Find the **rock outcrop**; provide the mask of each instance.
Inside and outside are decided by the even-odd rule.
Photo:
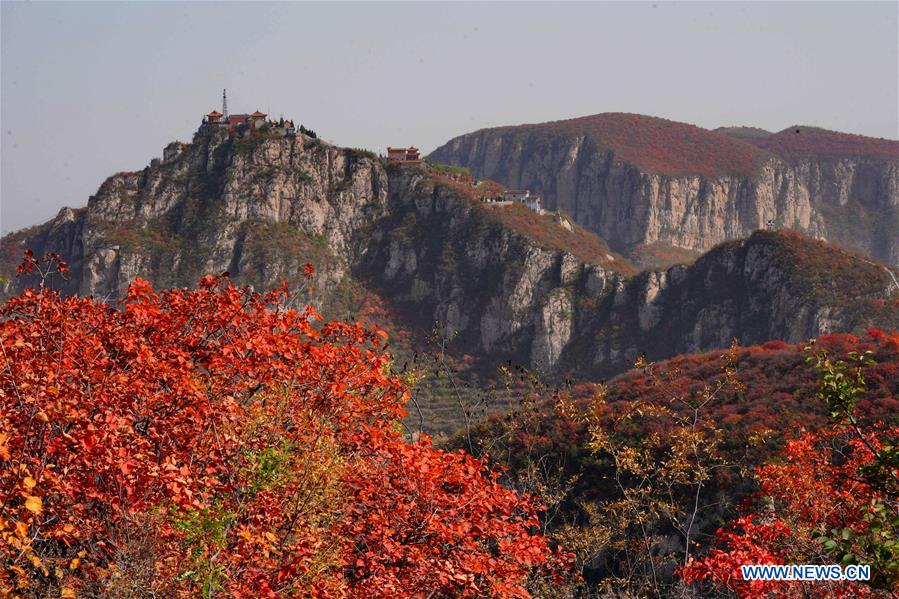
[[[441,184],[422,172],[397,169],[391,175],[389,215],[375,224],[369,243],[355,270],[357,276],[391,299],[406,317],[428,331],[437,324],[440,335],[461,352],[484,356],[496,361],[509,359],[553,372],[563,351],[572,339],[577,311],[577,293],[597,297],[622,276],[609,265],[583,262],[567,251],[545,247],[493,217],[492,212],[505,209],[481,206],[453,187]],[[561,227],[546,216],[547,226]]]
[[[70,278],[62,287],[69,293],[118,298],[134,276],[145,277],[159,286],[191,286],[201,274],[229,272],[235,281],[268,289],[284,279],[294,282],[301,279],[305,262],[314,262],[318,269],[319,303],[324,302],[345,277],[353,256],[364,239],[359,234],[387,209],[387,176],[379,159],[351,150],[335,147],[302,135],[290,138],[251,134],[233,137],[222,131],[198,133],[191,144],[172,143],[165,149],[166,160],[155,159],[142,171],[117,173],[105,181],[83,210],[62,209],[56,218],[37,230],[5,238],[7,261],[17,253],[10,246],[29,246],[38,254],[55,251],[70,263]]]
[[[899,329],[899,292],[884,265],[795,233],[759,231],[747,239],[721,244],[689,266],[676,266],[665,271],[647,271],[634,276],[611,265],[580,261],[569,252],[550,249],[490,218],[490,211],[424,175],[392,174],[389,215],[376,225],[356,272],[422,327],[438,325],[459,351],[498,360],[512,359],[550,373],[568,373],[576,377],[612,375],[630,367],[640,354],[656,359],[728,346],[735,337],[742,343],[756,343],[774,339],[797,343],[828,332],[861,330],[869,326]]]
[[[831,332],[859,332],[871,326],[886,329],[899,329],[899,291],[885,265],[819,241],[810,240],[796,233],[759,231],[746,239],[721,244],[689,266],[679,265],[664,271],[646,271],[614,288],[595,309],[583,312],[574,327],[588,334],[568,347],[559,362],[573,365],[573,371],[605,376],[620,372],[641,355],[654,361],[682,353],[695,353],[728,346],[735,339],[745,345],[776,339],[796,343]]]
[[[626,254],[638,246],[660,242],[703,252],[726,240],[739,238],[770,225],[797,230],[868,254],[893,265],[899,264],[899,142],[874,139],[796,127],[772,136],[761,130],[725,129],[717,133],[679,123],[637,115],[605,114],[545,124],[485,129],[455,138],[429,155],[435,161],[469,168],[476,177],[489,178],[511,187],[528,188],[543,195],[547,208],[565,210],[581,225],[605,239],[613,248]],[[801,145],[789,136],[803,139]]]

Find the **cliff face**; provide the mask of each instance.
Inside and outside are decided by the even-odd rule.
[[[379,161],[305,137],[278,138],[256,135],[240,138],[218,132],[197,135],[191,144],[174,143],[165,149],[166,160],[156,160],[140,172],[119,173],[107,179],[83,210],[63,209],[56,218],[22,240],[6,239],[6,245],[28,245],[38,254],[55,251],[69,261],[72,276],[63,289],[74,293],[118,297],[135,276],[145,277],[160,286],[189,286],[202,274],[228,271],[236,281],[267,289],[283,280],[298,281],[306,261],[314,261],[320,272],[317,282],[325,296],[345,278],[351,258],[361,241],[359,233],[371,220],[387,211],[387,176]]]
[[[794,229],[814,237],[827,239],[893,264],[899,264],[899,143],[877,140],[877,151],[866,153],[842,146],[831,152],[779,152],[780,146],[761,147],[718,133],[658,119],[628,115],[601,115],[557,123],[487,129],[455,138],[430,154],[432,160],[469,168],[476,177],[490,178],[514,188],[528,188],[543,195],[547,208],[569,212],[577,222],[608,241],[613,248],[626,253],[636,246],[661,242],[702,252],[725,240],[743,237],[773,221],[777,227]],[[695,138],[683,143],[685,133]]]
[[[744,345],[776,339],[797,343],[832,332],[860,331],[870,326],[888,329],[899,329],[899,290],[884,266],[841,249],[788,232],[757,232],[747,239],[721,244],[689,266],[676,266],[664,271],[647,271],[614,288],[597,308],[584,314],[584,319],[575,325],[578,330],[589,331],[589,335],[575,343],[564,356],[582,372],[609,375],[628,367],[639,354],[655,360],[683,353],[695,353],[728,346],[734,338]]]
[[[71,276],[64,291],[116,299],[136,275],[163,287],[193,285],[202,274],[228,271],[236,282],[266,290],[286,280],[303,290],[303,265],[316,264],[314,304],[329,317],[352,317],[356,290],[375,290],[411,329],[422,332],[436,329],[456,353],[470,355],[487,364],[510,360],[556,375],[604,376],[626,370],[642,351],[654,359],[726,346],[734,336],[746,344],[776,338],[797,342],[825,332],[851,330],[870,325],[899,329],[899,290],[889,291],[891,280],[884,266],[789,233],[757,233],[747,240],[719,246],[692,265],[639,273],[597,237],[550,215],[539,216],[521,206],[480,205],[472,188],[421,167],[387,167],[374,156],[305,138],[233,137],[215,133],[166,148],[165,158],[136,173],[120,173],[109,178],[83,209],[65,209],[48,224],[4,238],[1,276],[11,274],[25,246],[37,253],[57,252],[70,264]],[[655,197],[650,176],[605,157],[604,167],[622,191],[632,175],[648,198]],[[641,220],[616,201],[623,234]],[[695,194],[710,193],[713,186],[697,178]],[[739,234],[722,215],[722,235]],[[590,180],[589,165],[567,171]],[[697,199],[689,209],[704,217],[708,216]],[[747,195],[749,188],[727,187],[727,193]],[[669,185],[669,213],[677,205]],[[7,283],[7,293],[29,282]],[[739,212],[740,202],[724,202]]]
[[[747,239],[719,245],[691,265],[630,275],[625,264],[583,262],[569,252],[548,248],[493,219],[491,212],[503,208],[485,208],[419,174],[392,174],[388,215],[377,224],[354,273],[390,298],[404,316],[424,328],[436,327],[457,351],[497,361],[509,359],[552,374],[589,378],[614,375],[630,367],[641,353],[654,360],[728,346],[734,338],[745,344],[777,339],[795,343],[830,332],[863,330],[869,326],[899,329],[899,292],[884,265],[791,232],[758,232]]]
[[[438,333],[462,352],[482,355],[494,360],[512,360],[550,371],[554,369],[573,336],[579,297],[599,297],[622,276],[609,265],[582,262],[568,251],[548,248],[505,225],[491,213],[507,207],[487,208],[476,204],[457,190],[438,183],[422,173],[397,171],[391,178],[389,215],[376,224],[356,271],[358,276],[389,297],[405,316],[427,330],[438,324]],[[563,225],[546,222],[544,226],[559,227]]]

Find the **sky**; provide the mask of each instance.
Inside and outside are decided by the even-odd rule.
[[[561,119],[610,111],[649,114],[712,128],[724,125],[751,125],[777,131],[797,123],[890,139],[899,139],[899,33],[899,2],[703,3],[199,3],[48,3],[3,1],[0,6],[0,229],[5,233],[48,220],[63,206],[83,207],[107,176],[119,171],[141,169],[172,140],[189,141],[205,113],[221,107],[221,89],[227,88],[231,113],[261,111],[294,119],[335,144],[381,150],[388,146],[416,145],[426,153],[455,136],[484,127]]]

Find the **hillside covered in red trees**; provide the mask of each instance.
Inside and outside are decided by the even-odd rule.
[[[681,355],[643,367],[635,368],[602,384],[576,384],[563,394],[581,408],[600,392],[604,397],[604,408],[596,415],[603,420],[621,411],[625,406],[637,402],[660,403],[677,396],[688,396],[708,385],[725,381],[724,367],[733,368],[734,376],[722,389],[714,403],[708,407],[710,415],[728,434],[728,444],[737,449],[745,446],[749,437],[761,433],[774,433],[772,439],[778,447],[785,438],[795,437],[804,428],[814,429],[826,420],[826,409],[813,397],[819,378],[806,362],[810,354],[805,343],[789,344],[776,340],[761,344],[699,354]],[[862,369],[869,387],[858,404],[865,419],[899,419],[899,332],[888,332],[872,329],[863,335],[837,334],[822,336],[813,345],[839,356],[854,352],[872,351],[874,363]],[[540,423],[527,440],[566,453],[585,440],[585,430],[570,414],[554,409],[540,411]],[[515,416],[499,415],[489,418],[483,425],[487,438],[491,426]]]
[[[715,530],[736,516],[745,498],[763,499],[753,478],[758,472],[763,490],[793,488],[794,498],[819,496],[822,510],[838,502],[847,466],[840,466],[840,458],[813,449],[829,439],[832,447],[840,447],[836,429],[829,429],[829,406],[820,399],[821,373],[808,362],[816,355],[825,355],[835,362],[866,355],[859,372],[862,390],[857,399],[857,427],[885,430],[884,448],[895,435],[899,421],[899,333],[873,330],[859,337],[845,334],[825,335],[810,345],[776,342],[679,357],[653,364],[645,363],[603,385],[577,385],[562,391],[523,389],[523,405],[511,414],[491,417],[454,443],[482,451],[507,469],[506,477],[522,488],[540,489],[550,500],[551,536],[565,540],[569,548],[584,547],[577,559],[588,585],[621,584],[639,593],[678,584],[672,577],[677,563],[707,553],[716,537]],[[735,563],[756,563],[736,549],[751,544],[760,560],[766,547],[782,561],[784,547],[750,526],[744,535],[717,536],[731,541],[730,562],[722,561],[720,552],[688,572],[692,582],[722,576]],[[726,585],[748,598],[760,587],[727,578]],[[785,518],[805,510],[798,498],[786,507]],[[689,519],[692,540],[685,548],[680,526]],[[800,515],[806,542],[815,523]],[[792,471],[781,465],[783,452],[796,461]],[[851,586],[843,592],[870,594],[870,588]],[[852,518],[854,529],[865,531],[856,509]],[[666,572],[666,583],[659,583],[650,569]],[[797,587],[783,587],[777,597],[788,597]]]
[[[6,301],[0,313],[0,493],[0,594],[7,596],[157,596],[310,597],[527,596],[526,583],[545,576],[548,583],[565,572],[567,558],[537,533],[539,502],[498,484],[496,473],[469,455],[435,449],[427,438],[405,439],[399,424],[408,395],[408,384],[389,371],[383,332],[337,322],[323,323],[313,309],[288,310],[286,287],[262,295],[233,287],[227,279],[207,276],[196,289],[155,292],[147,282],[135,279],[120,307],[37,288]],[[39,271],[43,279],[69,270],[53,256],[48,262],[29,257],[22,269]]]
[[[815,127],[795,125],[772,135],[751,140],[752,143],[779,156],[787,159],[804,157],[823,158],[836,158],[857,157],[895,161],[899,159],[899,141],[838,132]]]
[[[629,113],[603,113],[594,115],[545,123],[495,129],[499,133],[507,129],[514,129],[523,134],[551,138],[585,137],[602,149],[612,150],[616,160],[633,164],[648,171],[668,175],[749,175],[765,160],[765,153],[754,146],[697,126],[661,118]]]

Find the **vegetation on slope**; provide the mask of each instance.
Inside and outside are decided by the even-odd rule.
[[[665,269],[677,264],[691,264],[700,256],[701,252],[675,246],[661,241],[648,244],[639,244],[633,247],[627,254],[632,263],[641,270],[654,269]]]
[[[899,160],[899,141],[857,135],[832,131],[820,128],[796,125],[755,142],[760,147],[784,158],[797,158],[801,157],[826,158],[856,157],[891,160]]]
[[[757,468],[755,474],[759,489],[741,509],[741,516],[716,534],[715,548],[697,560],[686,559],[678,574],[688,582],[706,581],[702,588],[707,594],[711,587],[727,588],[742,597],[771,597],[894,596],[899,587],[899,428],[894,422],[861,423],[856,404],[869,387],[861,367],[871,363],[872,352],[835,355],[820,347],[808,358],[820,375],[816,397],[829,413],[829,422],[822,430],[804,431],[799,438],[788,442],[785,451],[773,461]],[[817,582],[745,580],[740,568],[747,564],[797,564],[840,564],[846,568],[847,581]],[[868,570],[864,578],[852,577],[850,569],[861,565]]]
[[[425,436],[410,443],[397,432],[408,390],[405,382],[391,372],[382,332],[340,322],[321,323],[315,312],[285,309],[286,288],[262,295],[234,288],[225,277],[203,277],[197,290],[154,291],[146,281],[134,280],[119,310],[89,298],[65,298],[44,288],[30,289],[0,306],[0,344],[6,365],[0,370],[0,490],[5,498],[0,510],[0,594],[39,597],[111,596],[360,597],[527,597],[525,585],[545,576],[547,585],[563,573],[566,560],[538,532],[538,504],[530,497],[502,487],[485,464],[463,453],[437,450]],[[29,257],[25,269],[67,271],[54,257],[41,262]]]
[[[501,128],[496,131],[516,132],[547,138],[575,138],[584,135],[599,147],[613,151],[617,160],[633,164],[647,171],[667,175],[703,175],[708,176],[731,175],[751,175],[766,158],[766,154],[757,147],[730,137],[692,125],[655,117],[623,113],[603,113],[590,116],[558,121]]]
[[[512,204],[496,206],[485,205],[483,208],[492,220],[499,222],[515,231],[524,235],[545,249],[568,252],[583,262],[600,265],[607,269],[626,275],[633,275],[638,271],[626,258],[611,251],[605,241],[574,223],[572,219],[561,213],[549,213],[539,214],[518,202]],[[563,220],[570,225],[571,231],[562,224]]]
[[[456,446],[480,448],[508,470],[509,483],[541,494],[550,505],[547,527],[578,554],[578,563],[590,587],[628,589],[638,596],[670,592],[678,585],[673,572],[690,556],[708,549],[719,526],[733,516],[737,504],[755,489],[752,468],[772,460],[790,439],[800,438],[804,430],[819,430],[827,424],[829,408],[816,397],[821,379],[807,363],[808,353],[802,346],[773,341],[766,344],[674,358],[654,365],[644,364],[604,385],[580,385],[552,394],[541,392],[513,413],[488,419],[455,441]],[[859,426],[868,426],[880,419],[895,425],[899,416],[899,334],[873,330],[861,339],[845,334],[822,336],[816,345],[837,358],[870,350],[874,361],[860,367],[867,386],[858,399]],[[689,521],[688,544],[683,534]]]
[[[789,290],[798,297],[815,297],[820,305],[832,306],[844,310],[860,319],[879,320],[879,326],[899,328],[899,289],[893,289],[892,294],[885,291],[895,286],[886,266],[874,260],[819,240],[812,240],[794,231],[782,230],[778,231],[758,231],[752,236],[775,246],[778,263],[788,274],[786,281]]]
[[[568,252],[583,262],[600,265],[610,270],[626,275],[633,275],[638,271],[626,258],[611,251],[606,242],[577,224],[571,218],[560,211],[538,214],[523,204],[516,202],[500,205],[484,204],[480,202],[481,197],[501,198],[505,187],[491,180],[481,180],[475,188],[452,175],[468,175],[468,169],[429,164],[430,171],[425,171],[433,185],[447,188],[477,206],[490,222],[498,223],[526,237],[544,249]]]

